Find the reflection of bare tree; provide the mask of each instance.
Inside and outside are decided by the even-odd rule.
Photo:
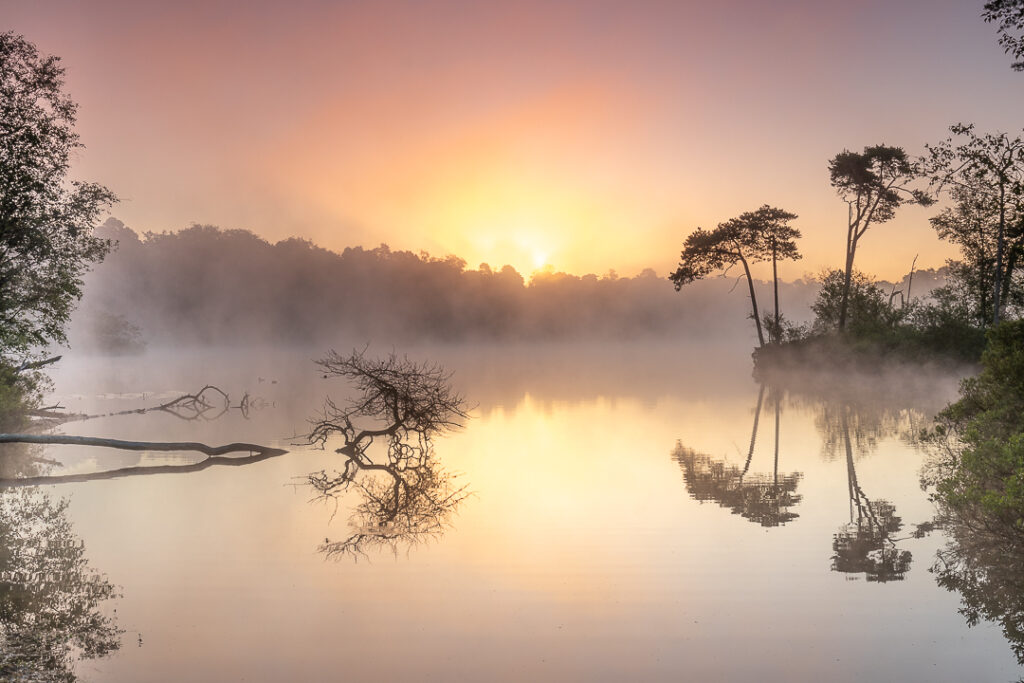
[[[903,579],[912,559],[911,551],[899,550],[891,536],[902,528],[902,519],[895,514],[895,506],[883,500],[870,501],[864,493],[858,481],[853,456],[854,446],[846,411],[840,411],[839,423],[846,454],[850,508],[850,522],[842,527],[834,536],[832,570],[847,573],[863,573],[868,581],[884,582]]]
[[[318,363],[327,374],[348,379],[358,394],[343,407],[328,399],[323,413],[313,422],[308,442],[323,446],[336,435],[343,437],[344,445],[335,450],[346,458],[341,471],[312,473],[306,478],[321,499],[331,499],[353,487],[362,493],[362,499],[349,520],[354,532],[342,541],[325,541],[320,550],[329,556],[360,555],[373,548],[418,544],[440,535],[467,494],[465,488],[453,485],[453,476],[445,473],[433,459],[433,436],[460,427],[468,415],[463,398],[450,387],[450,374],[439,366],[416,363],[392,354],[381,360],[367,358],[362,352],[354,352],[345,358],[332,351]],[[369,455],[369,448],[378,440],[383,440],[386,450],[378,462]]]
[[[736,514],[767,527],[779,526],[799,517],[790,508],[798,504],[802,497],[795,492],[801,477],[801,473],[779,474],[779,434],[780,406],[777,393],[774,397],[775,421],[774,463],[772,476],[748,473],[753,456],[765,391],[763,384],[759,392],[748,453],[742,469],[694,451],[678,442],[671,456],[683,470],[684,481],[691,496],[701,502],[714,501]]]
[[[366,476],[353,478],[350,485],[360,492],[362,498],[349,518],[350,535],[339,541],[326,540],[318,549],[329,557],[360,556],[374,550],[388,549],[396,553],[403,546],[408,547],[421,544],[440,537],[449,525],[458,505],[467,496],[465,488],[454,485],[454,476],[444,472],[429,458],[424,464],[401,471],[388,471],[388,476]],[[311,474],[308,481],[326,498],[333,496],[336,489],[325,472]]]
[[[74,681],[75,660],[102,657],[120,648],[120,632],[112,618],[101,612],[102,604],[116,595],[116,589],[86,561],[84,544],[75,536],[66,513],[67,501],[55,503],[37,488],[0,493],[0,679],[19,681]]]

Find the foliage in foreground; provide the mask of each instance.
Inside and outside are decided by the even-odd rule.
[[[65,328],[73,308],[82,293],[82,277],[90,265],[104,259],[112,244],[92,234],[102,213],[115,201],[114,195],[102,185],[69,181],[70,158],[82,146],[74,130],[77,106],[64,91],[64,71],[57,57],[41,55],[33,44],[13,32],[0,33],[0,231],[0,359],[24,359],[48,344],[65,342]]]
[[[964,380],[961,389],[961,399],[942,412],[937,433],[943,456],[931,477],[937,501],[965,520],[988,530],[999,530],[1012,535],[1024,535],[1024,321],[1008,321],[988,332],[988,345],[982,356],[982,370],[978,376]]]
[[[812,324],[805,326],[787,326],[775,334],[784,343],[769,345],[754,352],[756,371],[763,372],[772,369],[854,368],[863,370],[882,369],[907,362],[943,365],[973,364],[979,360],[985,344],[985,331],[971,322],[962,298],[948,286],[933,290],[928,301],[913,299],[905,304],[898,289],[886,294],[868,275],[854,271],[847,303],[847,320],[845,332],[839,329],[845,274],[837,269],[822,274],[821,289],[812,307],[815,317]]]

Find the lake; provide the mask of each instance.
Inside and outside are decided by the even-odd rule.
[[[935,512],[919,482],[926,453],[916,438],[937,411],[957,396],[958,374],[907,369],[889,376],[817,376],[762,388],[751,378],[749,350],[733,345],[643,345],[442,347],[405,349],[411,357],[434,360],[455,371],[452,381],[473,408],[465,428],[435,440],[435,457],[459,495],[453,508],[414,535],[367,542],[339,553],[337,542],[368,530],[357,487],[319,501],[305,477],[342,466],[334,450],[296,446],[328,395],[343,401],[348,389],[310,363],[319,350],[178,351],[127,358],[68,357],[57,370],[51,398],[73,413],[107,413],[151,405],[214,383],[238,402],[247,392],[250,408],[190,420],[161,411],[64,423],[61,433],[152,441],[249,442],[285,448],[290,453],[237,467],[7,489],[6,523],[37,539],[51,523],[58,538],[81,551],[70,571],[90,585],[111,586],[88,602],[117,648],[78,659],[82,625],[62,631],[61,598],[5,619],[52,624],[51,633],[70,635],[74,674],[83,681],[474,680],[929,681],[1016,680],[1023,672],[999,626],[984,622],[968,628],[958,594],[939,587],[932,569],[945,537],[927,527]],[[77,446],[48,446],[36,453],[61,464],[39,466],[52,474],[73,474],[125,466],[177,464],[197,460],[193,454],[118,451]]]

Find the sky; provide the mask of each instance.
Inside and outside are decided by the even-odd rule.
[[[80,106],[77,129],[85,146],[74,158],[73,177],[107,184],[121,199],[112,213],[138,232],[179,230],[193,223],[251,230],[271,241],[297,235],[332,249],[375,245],[463,257],[470,267],[512,265],[525,274],[541,267],[574,273],[633,275],[648,267],[665,276],[675,267],[684,237],[767,203],[798,214],[803,260],[780,266],[781,276],[792,279],[842,265],[847,209],[829,185],[827,161],[838,152],[881,143],[901,146],[914,155],[947,136],[950,124],[973,121],[980,131],[1019,132],[1024,124],[1024,74],[1012,71],[992,26],[980,20],[981,0],[656,2],[632,0],[394,1],[190,2],[0,0],[0,29],[18,32],[65,64],[68,90]],[[957,252],[937,239],[927,220],[937,210],[909,206],[889,223],[871,228],[858,249],[858,268],[884,278],[902,277],[918,254],[918,267],[937,267]]]

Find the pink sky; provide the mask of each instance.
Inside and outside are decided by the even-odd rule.
[[[958,121],[975,122],[979,129],[1019,132],[1024,122],[1024,74],[1012,72],[991,27],[978,18],[982,3],[949,0],[870,2],[429,2],[67,2],[0,0],[0,30],[11,29],[64,60],[68,89],[80,104],[79,131],[86,146],[75,161],[74,176],[105,183],[123,199],[113,213],[138,231],[176,230],[195,222],[252,230],[272,241],[297,234],[334,249],[357,244],[457,254],[470,263],[510,264],[527,273],[544,264],[565,271],[632,274],[651,266],[662,276],[675,266],[682,241],[697,226],[707,227],[768,202],[799,214],[804,260],[781,270],[790,279],[842,261],[846,211],[828,184],[827,160],[839,151],[880,143],[900,145],[916,155]],[[919,253],[918,266],[937,266],[955,252],[937,240],[926,219],[935,211],[912,207],[864,237],[858,266],[883,277],[900,277]]]

